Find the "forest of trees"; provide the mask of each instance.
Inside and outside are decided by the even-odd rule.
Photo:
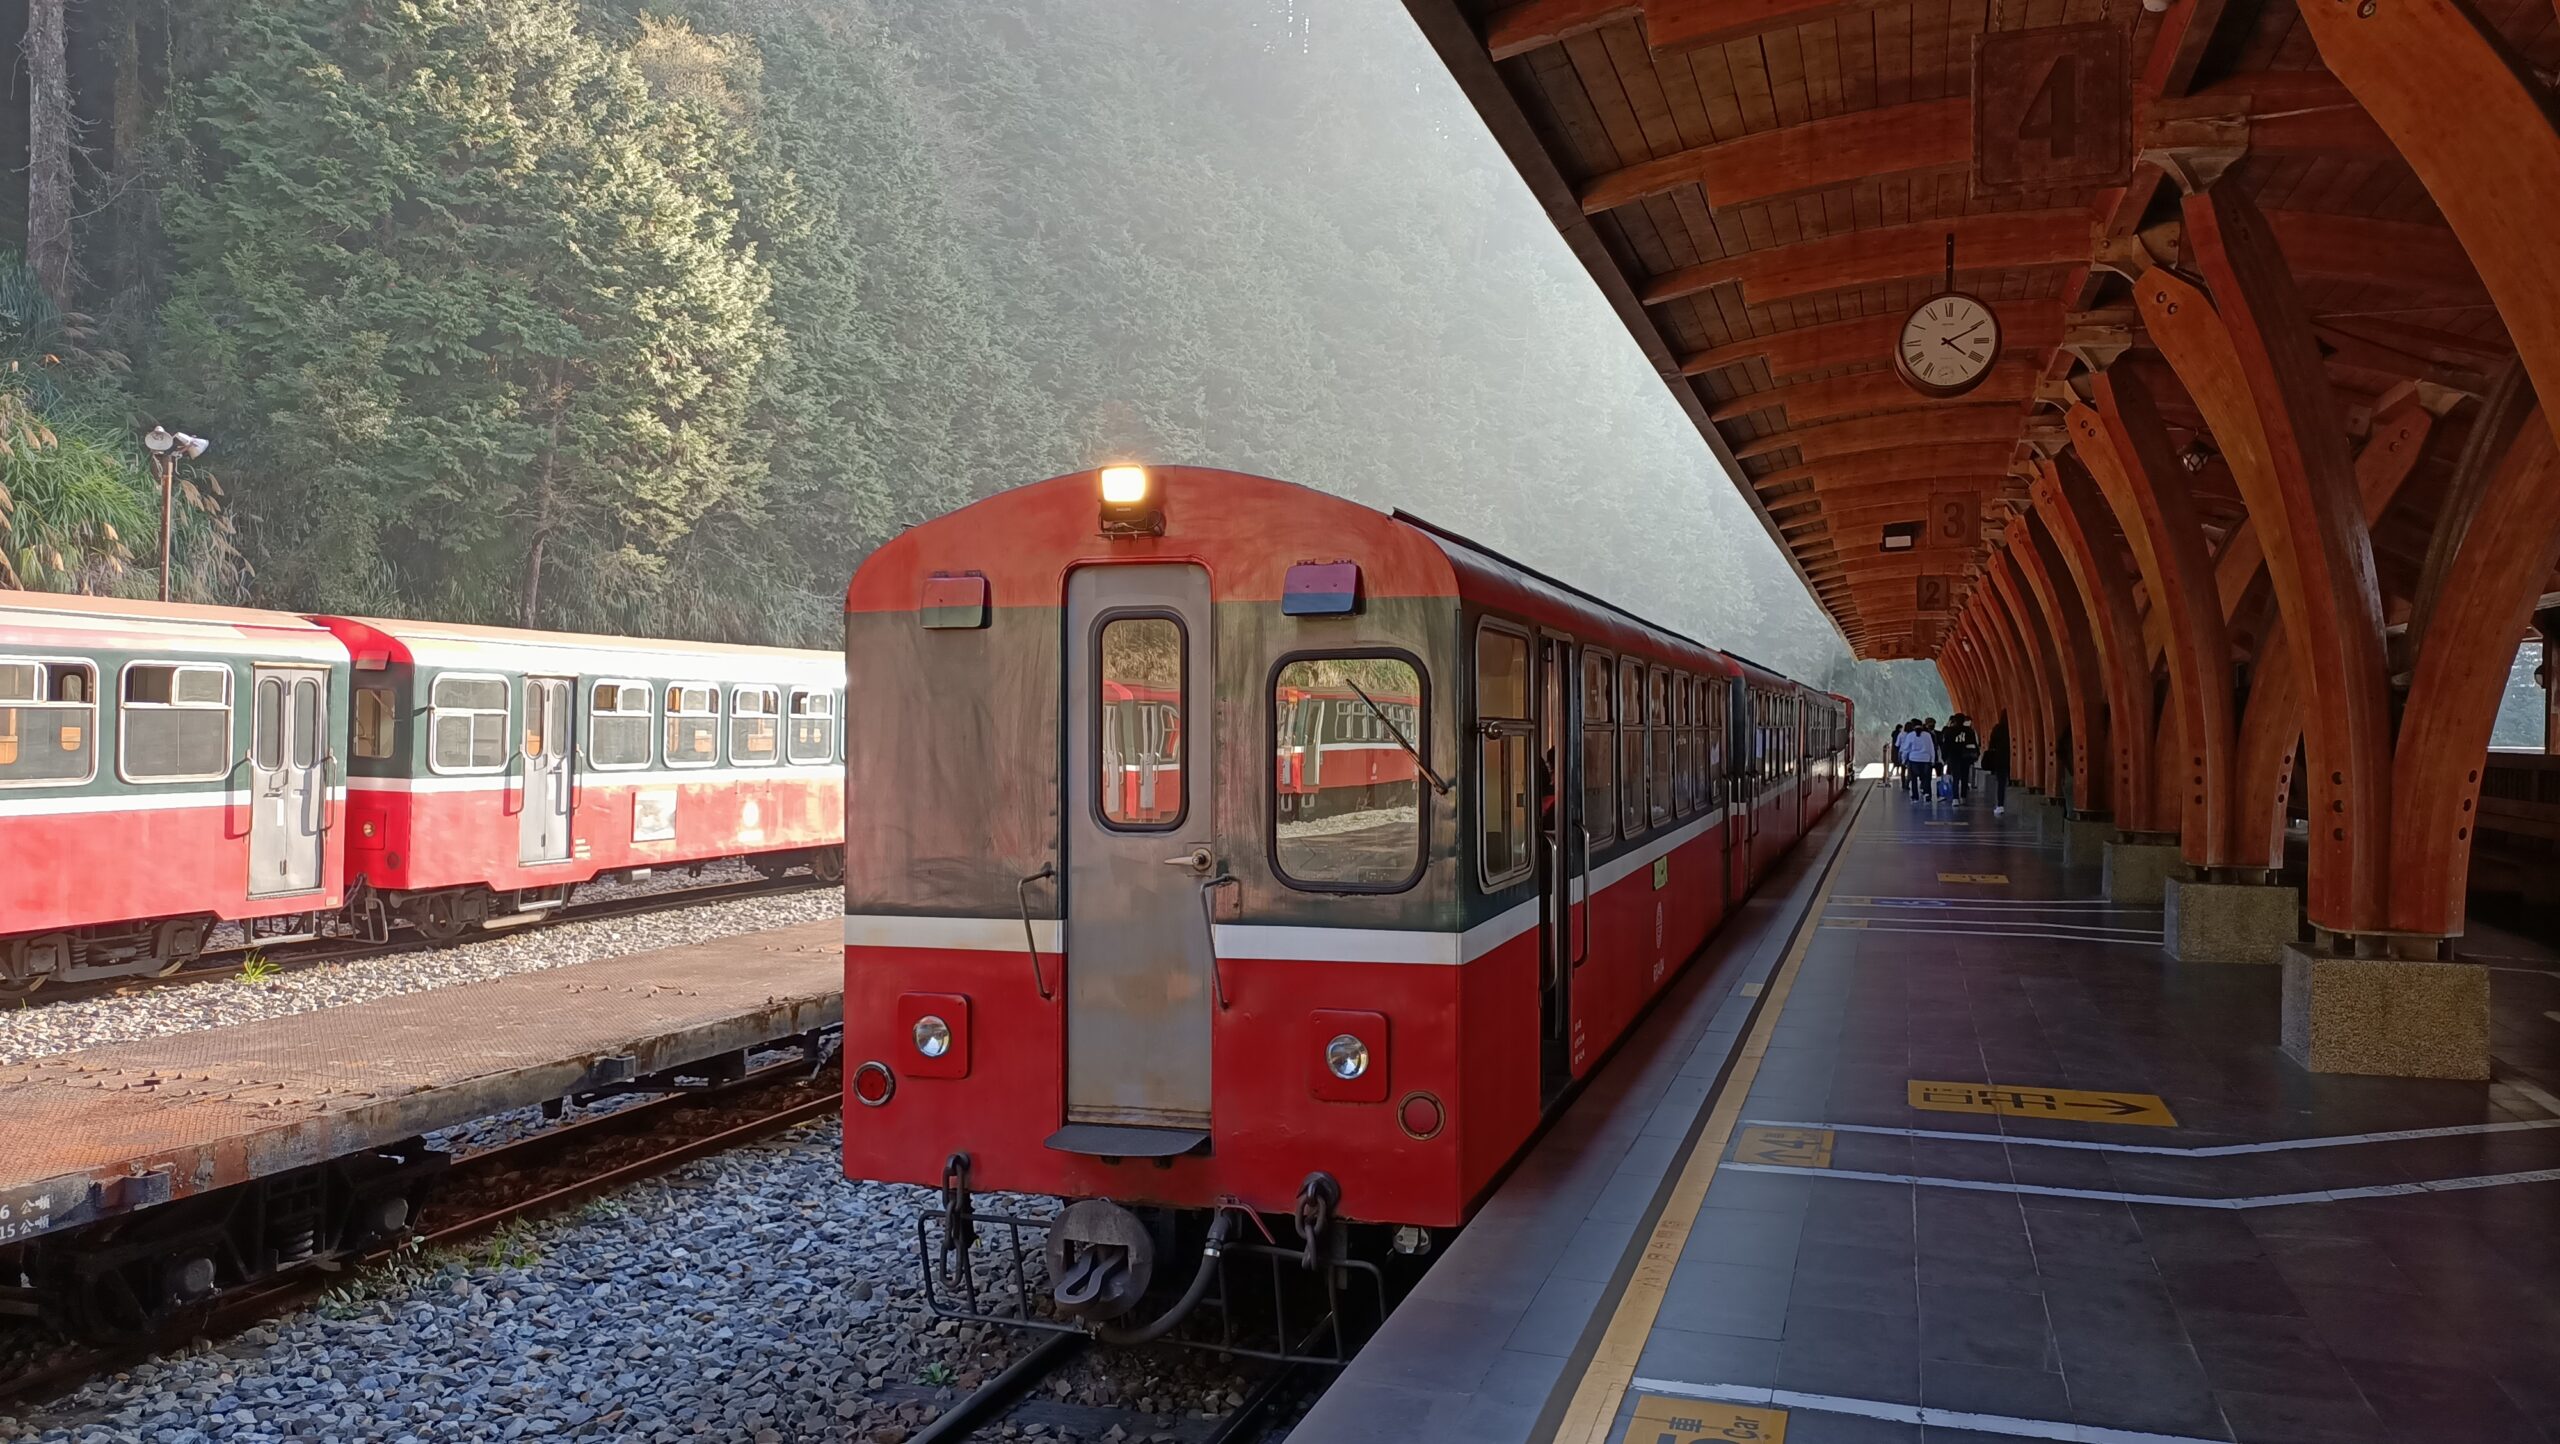
[[[135,439],[155,421],[215,438],[184,478],[174,590],[201,599],[825,646],[852,566],[899,527],[1007,486],[1112,458],[1198,462],[1272,474],[1438,519],[1680,628],[1861,697],[1871,720],[1945,708],[1931,668],[1855,666],[1392,0],[972,0],[186,0],[22,0],[20,95],[5,144],[26,156],[21,253],[0,271],[0,585],[145,592],[156,588],[157,498]]]

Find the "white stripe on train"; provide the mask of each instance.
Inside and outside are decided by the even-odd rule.
[[[1214,933],[1221,956],[1259,960],[1458,966],[1487,954],[1538,927],[1539,900],[1533,897],[1461,932],[1259,924],[1218,924]],[[847,914],[843,929],[847,947],[941,949],[968,951],[1021,951],[1026,941],[1020,918]],[[1593,877],[1601,891],[1649,869],[1655,860],[1711,831],[1725,816],[1720,808],[1595,869]],[[1062,923],[1055,919],[1033,919],[1031,940],[1040,952],[1053,953],[1061,949]],[[1573,895],[1578,902],[1585,894],[1578,880]]]

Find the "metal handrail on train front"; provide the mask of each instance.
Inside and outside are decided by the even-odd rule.
[[[1223,872],[1202,882],[1199,890],[1200,906],[1212,969],[1213,989],[1218,1007],[1222,1012],[1231,1006],[1223,981],[1223,971],[1215,936],[1215,922],[1209,895],[1216,889],[1237,881],[1234,875]]]
[[[1582,838],[1582,863],[1580,879],[1582,896],[1578,904],[1569,902],[1569,907],[1580,906],[1583,914],[1579,948],[1569,947],[1571,968],[1578,969],[1588,959],[1590,938],[1590,880],[1593,837],[1587,824],[1579,824],[1577,828]]]

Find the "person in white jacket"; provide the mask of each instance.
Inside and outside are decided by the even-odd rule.
[[[1903,735],[1900,743],[1906,766],[1907,793],[1913,798],[1925,800],[1932,795],[1933,776],[1939,759],[1935,735],[1930,730],[1916,722]]]

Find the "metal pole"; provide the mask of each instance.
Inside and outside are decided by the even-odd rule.
[[[172,535],[173,527],[174,455],[156,457],[153,462],[160,473],[162,496],[160,546],[160,568],[159,599],[165,602],[172,600]]]

